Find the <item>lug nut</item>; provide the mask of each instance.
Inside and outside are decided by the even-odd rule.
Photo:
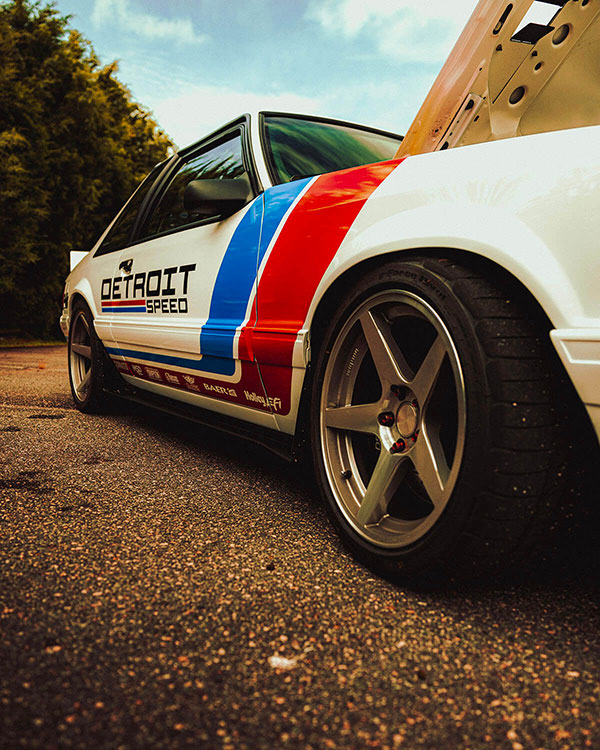
[[[379,414],[378,419],[379,424],[383,426],[390,427],[394,425],[395,421],[395,415],[391,412],[384,412]]]
[[[391,446],[390,451],[391,454],[396,454],[401,452],[405,450],[406,446],[405,440],[399,439]]]
[[[392,385],[391,390],[398,399],[403,400],[406,394],[407,390],[404,386],[396,385]]]

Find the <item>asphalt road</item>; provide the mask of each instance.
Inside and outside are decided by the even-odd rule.
[[[592,543],[573,546],[551,569],[542,564],[506,581],[417,592],[377,578],[353,561],[339,543],[303,475],[261,449],[164,416],[124,405],[108,416],[86,416],[73,409],[68,391],[65,348],[0,350],[0,748],[202,748],[230,750],[269,748],[396,748],[537,750],[599,748],[599,607],[598,568]]]

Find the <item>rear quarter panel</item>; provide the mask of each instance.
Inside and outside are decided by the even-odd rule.
[[[304,325],[299,333],[292,388],[292,406],[289,417],[278,419],[282,430],[293,431],[304,376],[300,354],[318,306],[334,282],[362,261],[404,251],[428,252],[433,248],[456,249],[489,259],[513,274],[536,298],[555,328],[598,328],[600,324],[600,253],[598,249],[600,230],[600,127],[596,126],[497,141],[410,157],[399,164],[368,198],[325,271],[310,304]]]

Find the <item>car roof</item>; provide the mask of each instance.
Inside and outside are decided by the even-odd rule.
[[[253,109],[241,114],[237,117],[227,122],[215,130],[211,131],[194,142],[176,150],[178,154],[186,153],[195,148],[204,142],[217,137],[231,128],[245,121],[256,122],[263,115],[289,117],[346,125],[350,127],[360,128],[392,137],[402,139],[403,135],[365,124],[322,115],[317,115],[313,113],[291,112],[285,112],[268,109]]]

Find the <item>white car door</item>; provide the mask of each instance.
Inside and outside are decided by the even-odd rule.
[[[272,410],[263,388],[253,355],[250,337],[241,331],[251,316],[256,284],[256,271],[263,205],[262,196],[252,198],[251,182],[245,154],[243,123],[185,152],[150,211],[136,243],[121,252],[107,303],[113,307],[111,330],[115,344],[106,348],[122,375],[140,388],[240,417],[240,407],[247,407],[243,418],[273,427]],[[203,180],[247,180],[249,203],[230,216],[208,215],[206,210],[189,210],[184,207],[184,195],[190,182]]]
[[[118,261],[123,247],[128,245],[138,215],[145,203],[153,184],[168,166],[164,162],[155,167],[141,183],[129,199],[92,252],[93,257],[89,267],[93,272],[90,278],[90,293],[92,305],[94,309],[94,327],[99,338],[106,346],[114,341],[112,331],[112,322],[118,312],[122,312],[122,302],[116,298],[113,302],[112,289],[113,282],[118,276]]]

